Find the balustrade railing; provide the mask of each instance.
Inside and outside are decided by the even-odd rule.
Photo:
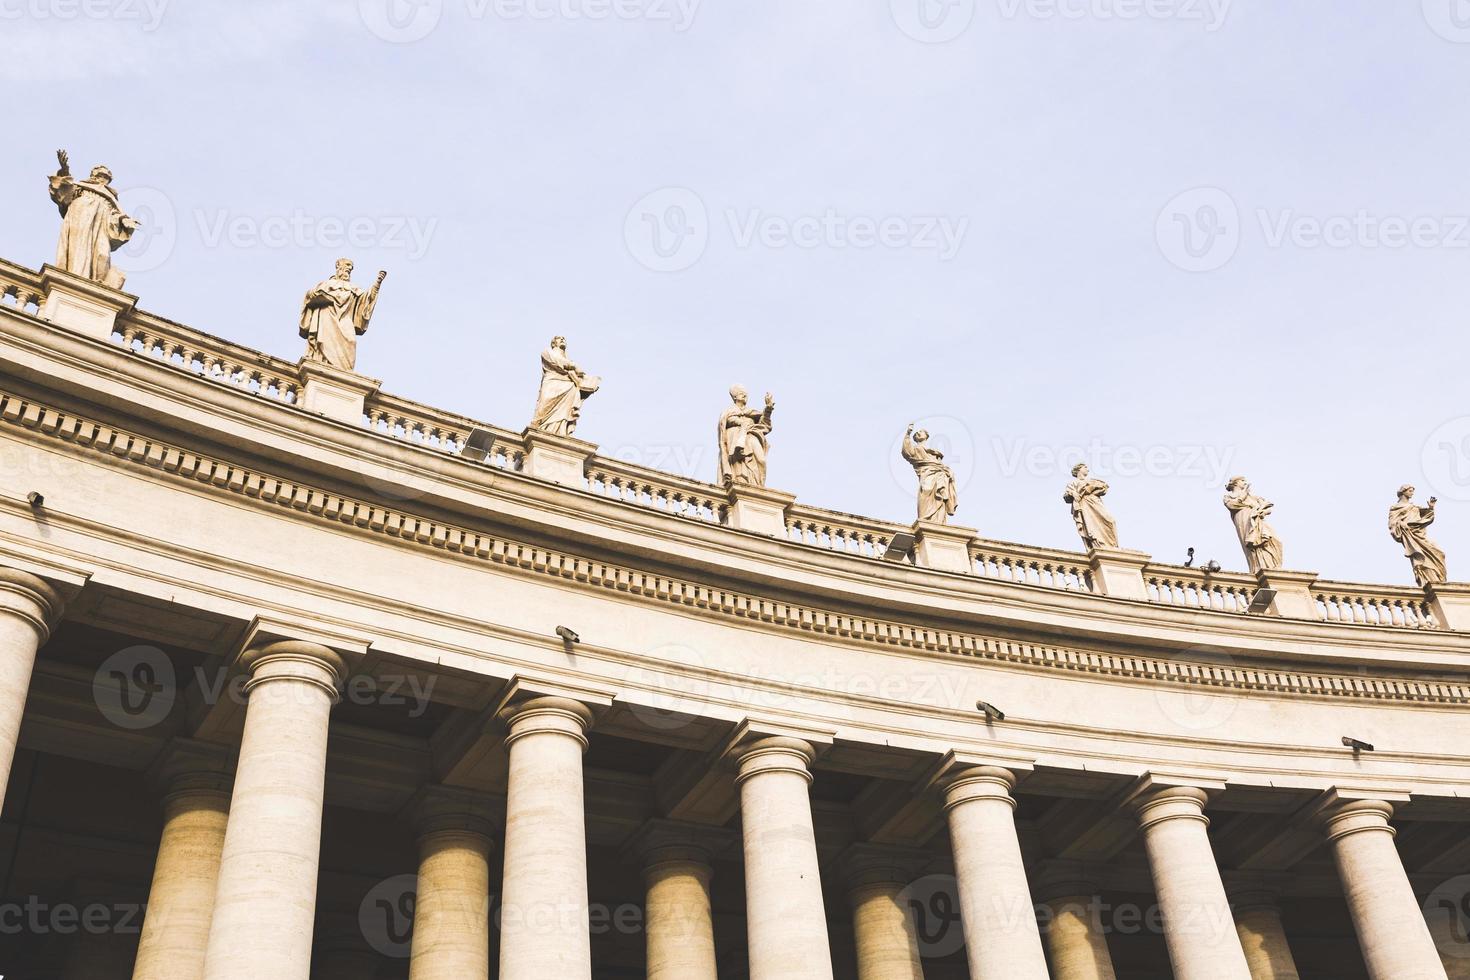
[[[120,320],[111,340],[123,349],[256,396],[299,408],[303,392],[296,365],[146,313],[134,312]],[[378,391],[366,398],[362,427],[384,438],[511,472],[524,469],[525,447],[521,434]],[[727,493],[715,485],[595,455],[587,461],[585,490],[597,495],[690,520],[719,525],[726,520],[729,505]],[[972,570],[980,578],[1067,592],[1098,593],[1086,554],[976,538],[969,546]],[[1321,581],[1312,590],[1322,622],[1411,629],[1440,629],[1422,589],[1372,586]],[[1146,600],[1156,605],[1244,615],[1259,587],[1253,576],[1234,572],[1212,573],[1176,565],[1148,564],[1143,571]],[[870,559],[882,559],[895,535],[909,527],[793,503],[785,514],[786,539],[792,543]],[[0,307],[36,315],[43,303],[40,274],[0,259]]]
[[[810,546],[868,558],[883,558],[895,533],[907,529],[903,526],[798,504],[794,504],[787,508],[785,520],[788,540]]]
[[[1313,591],[1322,619],[1327,622],[1359,624],[1414,629],[1439,629],[1423,590],[1409,587],[1369,586],[1323,581],[1317,581]]]
[[[1146,594],[1149,602],[1188,608],[1242,614],[1246,612],[1258,587],[1256,579],[1248,574],[1225,572],[1209,573],[1200,569],[1181,566],[1149,564],[1143,571]]]
[[[679,517],[715,524],[723,523],[728,507],[728,500],[722,490],[714,485],[648,469],[616,459],[596,456],[589,461],[587,471],[588,489],[595,493],[631,504],[661,511]]]
[[[982,577],[1064,591],[1083,592],[1096,592],[1087,556],[1080,553],[1026,546],[1003,542],[979,539],[970,546],[972,565],[976,574]]]
[[[40,284],[39,275],[16,265],[0,260],[0,304],[33,315],[38,315],[44,297]]]

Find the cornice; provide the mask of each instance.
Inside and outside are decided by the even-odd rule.
[[[1426,705],[1470,704],[1470,683],[1399,678],[1214,663],[1087,650],[854,615],[805,603],[768,598],[533,544],[431,518],[404,508],[363,500],[178,447],[0,391],[0,423],[109,458],[114,464],[150,470],[253,505],[287,510],[300,519],[347,528],[425,550],[497,565],[590,590],[618,592],[646,601],[697,610],[706,615],[879,648],[916,651],[1062,673],[1140,680],[1187,686],[1319,698],[1380,701]]]

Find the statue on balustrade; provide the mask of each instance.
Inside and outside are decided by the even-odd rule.
[[[957,510],[958,494],[954,475],[950,467],[943,463],[943,452],[928,446],[929,433],[924,430],[915,430],[915,423],[910,423],[904,437],[901,452],[902,456],[914,469],[919,481],[917,514],[919,521],[945,524]]]
[[[736,485],[765,486],[767,467],[768,437],[772,429],[773,397],[767,392],[763,411],[748,406],[748,393],[742,386],[736,385],[729,390],[734,404],[721,415],[718,430],[720,484],[727,486]]]
[[[1431,496],[1426,505],[1421,507],[1413,503],[1414,486],[1406,485],[1399,489],[1397,502],[1390,507],[1388,523],[1389,531],[1394,540],[1403,547],[1405,556],[1409,558],[1418,585],[1425,586],[1445,583],[1447,579],[1446,554],[1427,537],[1427,529],[1434,522],[1437,499]]]
[[[556,435],[571,436],[574,432],[579,419],[582,402],[600,388],[600,378],[584,374],[568,357],[565,338],[558,336],[551,339],[550,346],[541,354],[543,372],[536,409],[529,428]]]
[[[51,199],[55,202],[63,219],[57,251],[56,265],[67,272],[114,289],[121,289],[125,280],[124,274],[112,266],[112,252],[127,243],[139,226],[139,222],[122,212],[117,194],[111,186],[113,175],[106,166],[93,167],[88,180],[78,180],[71,174],[67,152],[58,150],[59,171],[49,179]]]
[[[1236,476],[1229,481],[1223,503],[1230,512],[1251,572],[1256,573],[1282,567],[1283,543],[1267,520],[1274,507],[1270,502],[1252,493],[1249,482],[1243,476]]]
[[[1118,548],[1118,539],[1115,520],[1103,503],[1102,498],[1109,490],[1109,485],[1104,481],[1090,477],[1089,467],[1084,463],[1079,463],[1070,471],[1074,479],[1065,488],[1063,498],[1070,505],[1073,518],[1084,545],[1090,550],[1096,548]]]
[[[351,282],[353,263],[346,258],[337,260],[334,276],[310,289],[306,295],[300,322],[300,336],[307,340],[306,357],[346,371],[354,371],[357,349],[357,338],[367,331],[386,272],[380,271],[373,285],[367,290]]]

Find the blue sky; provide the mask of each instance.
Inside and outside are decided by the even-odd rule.
[[[363,280],[390,271],[358,368],[390,391],[517,429],[530,417],[545,342],[565,333],[573,359],[605,380],[577,433],[610,454],[712,480],[714,424],[735,381],[777,397],[769,482],[811,504],[901,521],[913,517],[913,477],[896,454],[905,423],[924,420],[963,478],[958,521],[992,538],[1077,548],[1061,490],[1078,458],[1109,482],[1123,544],[1178,562],[1189,546],[1233,569],[1244,566],[1221,495],[1226,478],[1242,472],[1274,503],[1289,566],[1332,578],[1409,584],[1410,568],[1386,532],[1386,510],[1405,481],[1442,500],[1433,536],[1449,551],[1452,578],[1470,578],[1470,188],[1464,96],[1470,77],[1470,4],[1452,0],[780,0],[338,0],[310,4],[108,0],[0,0],[7,138],[0,159],[0,254],[35,268],[52,256],[58,220],[43,183],[63,146],[77,171],[105,161],[149,231],[121,260],[145,309],[292,359],[301,294],[347,254]]]

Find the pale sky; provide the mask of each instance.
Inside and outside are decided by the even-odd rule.
[[[1123,545],[1181,562],[1189,546],[1235,570],[1245,566],[1221,497],[1227,477],[1243,473],[1274,504],[1288,567],[1339,579],[1411,584],[1410,566],[1386,531],[1386,512],[1402,482],[1442,499],[1432,536],[1449,552],[1451,578],[1470,579],[1470,248],[1469,3],[1454,0],[770,0],[335,0],[315,3],[134,0],[0,0],[6,135],[0,159],[0,255],[34,268],[52,257],[59,218],[44,189],[61,146],[78,172],[105,162],[147,230],[120,260],[144,309],[282,357],[297,358],[301,295],[348,255],[361,281],[390,272],[358,365],[389,391],[517,430],[530,418],[546,340],[565,333],[573,360],[604,379],[577,432],[609,454],[712,480],[715,424],[733,382],[777,398],[769,482],[811,504],[893,520],[912,520],[914,477],[896,453],[906,422],[924,420],[962,479],[959,522],[994,538],[1078,549],[1061,490],[1079,457],[1109,482]]]

